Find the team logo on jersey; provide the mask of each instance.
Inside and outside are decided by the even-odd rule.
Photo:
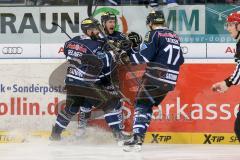
[[[150,32],[149,32],[145,35],[144,42],[149,42],[150,34]]]
[[[179,38],[177,34],[173,33],[164,33],[158,32],[158,37],[167,37],[174,38],[178,40],[179,40]]]
[[[144,43],[143,42],[140,46],[140,50],[143,50],[147,48],[146,44]]]
[[[68,56],[81,57],[83,54],[80,52],[74,51],[76,50],[69,49],[68,52]]]
[[[96,54],[98,58],[98,59],[102,59],[105,58],[106,54],[106,53],[101,51],[97,51]]]
[[[67,46],[67,48],[76,50],[77,51],[81,51],[79,52],[86,53],[87,51],[88,50],[84,47],[78,44],[69,43]]]

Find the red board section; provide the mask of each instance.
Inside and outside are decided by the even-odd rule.
[[[165,132],[218,132],[229,133],[233,132],[233,127],[236,114],[238,110],[238,104],[240,101],[240,87],[236,86],[231,87],[226,93],[222,94],[213,92],[211,89],[212,84],[225,79],[233,72],[235,68],[234,64],[184,64],[181,68],[177,85],[174,91],[170,92],[162,103],[161,105],[154,107],[154,111],[153,118],[148,131]],[[120,70],[121,87],[125,95],[131,99],[132,105],[127,104],[123,105],[126,106],[133,111],[134,98],[136,94],[138,84],[136,81],[135,77],[130,74],[124,66]],[[143,66],[135,66],[131,68],[140,80],[145,67]],[[134,114],[129,115],[129,111],[124,113],[130,116],[125,122],[126,130],[131,130],[132,124],[132,115]]]

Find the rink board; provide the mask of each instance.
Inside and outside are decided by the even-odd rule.
[[[236,138],[233,133],[233,126],[235,118],[239,108],[239,98],[240,88],[234,86],[227,92],[223,94],[213,93],[210,88],[212,84],[227,77],[234,69],[235,65],[230,62],[226,63],[205,63],[202,60],[202,63],[188,62],[182,66],[178,83],[174,91],[170,92],[161,105],[154,107],[152,120],[146,138],[146,143],[184,143],[203,144],[206,138],[208,139],[206,143],[227,144],[232,144],[236,143]],[[20,129],[32,131],[26,134],[33,136],[32,133],[36,133],[35,136],[40,137],[48,137],[53,123],[55,122],[56,116],[54,109],[64,107],[64,101],[65,95],[55,90],[49,90],[45,92],[40,92],[40,90],[33,90],[26,92],[19,90],[14,90],[13,84],[19,87],[28,86],[48,87],[49,80],[56,68],[60,66],[63,61],[52,60],[47,62],[43,60],[37,62],[31,61],[18,63],[12,62],[2,62],[0,65],[1,78],[0,121],[1,131]],[[123,67],[120,71],[121,87],[126,95],[133,101],[136,94],[136,84],[130,75]],[[124,104],[125,131],[131,131],[132,123],[132,115],[133,106],[128,104]],[[5,132],[1,132],[1,143],[6,142],[21,142],[24,140],[18,135],[10,134]],[[103,126],[107,128],[101,111],[95,110],[92,116],[92,124]],[[133,67],[138,78],[141,78],[144,66]],[[171,138],[163,138],[161,135],[171,136]],[[31,107],[36,110],[31,111]],[[157,140],[153,141],[154,136]],[[44,133],[38,131],[47,131]]]
[[[162,144],[239,144],[237,137],[232,133],[197,133],[185,132],[187,133],[181,132],[148,132],[145,139],[145,143]]]
[[[155,144],[239,144],[237,137],[232,133],[201,133],[181,132],[147,132],[144,143]],[[0,143],[23,143],[28,142],[28,137],[35,138],[42,138],[46,139],[50,136],[50,132],[48,131],[41,131],[29,133],[24,135],[16,134],[10,132],[4,131],[0,131]],[[62,137],[66,137],[71,136],[73,135],[69,132],[64,132]]]
[[[240,88],[237,86],[233,86],[224,94],[215,93],[211,89],[212,84],[225,79],[227,77],[234,71],[235,66],[232,64],[205,64],[186,64],[182,66],[177,84],[175,90],[169,93],[161,104],[161,105],[154,107],[153,112],[152,120],[148,131],[155,132],[193,132],[226,133],[233,133],[234,120],[239,109],[239,98]],[[131,98],[132,103],[136,94],[136,82],[127,74],[124,79],[129,79],[129,81],[123,81],[122,87],[126,96]],[[141,67],[135,68],[137,74],[141,77]]]
[[[51,133],[50,131],[38,131],[21,133],[16,131],[0,131],[0,144],[3,143],[23,143],[28,142],[28,139],[31,138],[41,138],[48,139]],[[67,131],[64,131],[62,135],[63,137],[67,137],[71,135],[71,133]]]

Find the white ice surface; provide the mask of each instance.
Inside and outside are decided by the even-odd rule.
[[[77,144],[79,145],[73,144],[62,145],[39,142],[37,143],[13,144],[4,144],[0,145],[0,159],[3,160],[239,160],[240,154],[240,147],[236,145],[235,146],[229,145],[152,145],[148,144],[144,145],[142,152],[126,152],[122,151],[122,148],[114,144],[100,144],[96,145],[92,144],[85,145]]]
[[[0,144],[0,160],[240,160],[240,145],[201,145],[183,144],[179,145],[167,144],[144,144],[141,152],[124,152],[121,147],[118,146],[114,140],[111,133],[99,128],[93,128],[89,127],[84,138],[77,138],[73,136],[69,137],[65,137],[62,141],[58,142],[52,142],[45,138],[25,137],[27,141],[23,143],[9,144]],[[25,133],[22,131],[18,131],[17,130],[18,134]]]
[[[94,128],[89,128],[87,131],[87,136],[83,139],[77,139],[74,137],[67,137],[59,142],[52,142],[44,138],[37,138],[27,137],[25,143],[11,144],[0,144],[0,160],[240,160],[240,145],[186,145],[148,144],[144,144],[141,152],[124,152],[121,147],[117,146],[113,139],[112,134],[103,130]]]

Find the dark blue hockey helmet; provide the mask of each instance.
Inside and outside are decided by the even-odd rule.
[[[88,18],[84,19],[81,23],[81,29],[83,33],[86,33],[88,29],[97,28],[98,28],[98,27],[100,24],[98,20],[93,18]]]
[[[117,23],[117,19],[115,14],[110,12],[106,12],[102,15],[101,16],[101,23],[103,26],[105,22],[106,24],[106,21],[111,20],[115,20],[115,23]]]
[[[146,20],[146,24],[149,25],[150,23],[153,24],[164,24],[165,23],[165,19],[164,16],[163,11],[153,11],[149,13]]]

